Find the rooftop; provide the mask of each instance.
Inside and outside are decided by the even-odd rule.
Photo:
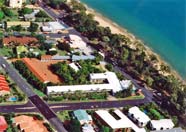
[[[155,130],[161,130],[161,128],[167,129],[168,127],[169,129],[174,127],[174,124],[171,119],[161,119],[159,120],[151,120],[151,125],[154,126],[152,127],[157,129]]]
[[[133,123],[130,119],[119,110],[117,109],[118,110],[114,110],[114,114],[115,114],[121,119],[116,120],[118,119],[114,119],[116,118],[112,116],[109,112],[105,110],[101,110],[95,111],[98,116],[108,125],[113,129],[126,128],[131,128],[136,132],[146,132],[144,128],[140,128]]]
[[[165,130],[153,131],[150,132],[185,132],[182,128],[178,127],[180,128],[176,128]]]
[[[25,25],[26,27],[30,26],[30,22],[22,21],[7,21],[7,26],[10,26],[8,27],[13,26],[20,25],[24,27]]]
[[[48,132],[48,131],[44,125],[43,126],[43,121],[39,121],[39,120],[32,118],[34,117],[23,115],[19,116],[17,116],[13,118],[13,122],[17,125],[19,125],[21,130],[24,130],[24,132]]]
[[[141,122],[149,122],[150,120],[150,119],[145,113],[141,111],[138,107],[135,106],[129,109],[129,111],[130,114],[133,114],[134,118]]]
[[[74,115],[79,121],[83,120],[87,120],[88,121],[89,120],[89,116],[87,112],[84,110],[76,110],[72,112],[74,113]]]
[[[19,44],[20,45],[28,45],[29,44],[38,42],[38,40],[34,37],[26,37],[28,36],[20,37],[10,36],[8,37],[4,37],[3,39],[3,43],[4,45],[8,45],[12,43],[12,42],[15,43]]]
[[[78,70],[79,72],[79,67],[74,63],[70,63],[69,65],[73,70],[77,72]]]
[[[0,132],[4,132],[8,127],[8,125],[4,117],[5,116],[0,116]]]
[[[60,61],[51,61],[43,62],[35,58],[24,58],[22,59],[23,61],[27,66],[35,75],[38,79],[45,83],[47,82],[51,82],[56,83],[62,82],[62,80],[55,74],[51,71],[49,67],[50,67],[51,64],[54,64]]]
[[[109,83],[103,84],[94,84],[78,85],[71,85],[55,86],[48,86],[47,89],[47,93],[49,94],[55,92],[69,92],[69,91],[73,92],[78,90],[83,91],[90,91],[107,90],[113,90],[113,92],[116,92],[122,90],[121,86],[117,77],[115,73],[113,72],[105,72],[107,73],[103,73],[101,74],[106,74],[107,78],[105,79],[107,79]]]
[[[5,77],[2,75],[0,75],[0,92],[3,91],[8,91],[9,93],[10,89],[10,88],[7,82],[6,81]]]

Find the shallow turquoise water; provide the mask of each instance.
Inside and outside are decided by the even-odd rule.
[[[128,30],[144,41],[146,45],[150,47],[157,53],[165,60],[186,80],[186,13],[186,4],[185,0],[80,0],[85,3],[89,6],[115,22]]]

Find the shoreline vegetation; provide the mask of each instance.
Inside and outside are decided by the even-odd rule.
[[[175,115],[179,117],[181,123],[185,124],[186,120],[184,119],[186,104],[185,98],[186,96],[186,87],[184,79],[179,76],[177,72],[164,61],[158,54],[154,53],[152,49],[145,45],[145,43],[137,38],[126,30],[102,15],[98,13],[80,1],[76,0],[69,0],[60,6],[62,7],[67,12],[63,19],[65,23],[74,28],[81,33],[82,36],[86,37],[89,41],[89,45],[90,45],[99,51],[104,53],[106,61],[118,67],[137,81],[140,85],[153,90],[161,94],[161,107],[166,111],[172,115]],[[59,5],[58,9],[60,9]]]
[[[95,20],[100,23],[98,24],[103,27],[109,27],[112,33],[117,34],[121,34],[129,38],[132,43],[139,42],[144,46],[146,54],[150,56],[151,55],[155,55],[157,58],[156,69],[157,67],[159,71],[160,69],[160,65],[166,65],[170,67],[170,73],[166,73],[162,72],[162,74],[166,76],[171,74],[173,75],[180,80],[185,84],[186,84],[186,78],[181,77],[177,71],[166,61],[159,55],[155,52],[154,52],[152,48],[148,47],[143,41],[138,38],[133,34],[129,32],[126,28],[120,26],[116,23],[111,20],[95,10],[90,7],[86,4],[81,1],[77,1],[83,4],[86,8],[87,9],[86,13],[89,14],[93,14],[94,16],[94,20]],[[132,45],[135,47],[138,45]]]

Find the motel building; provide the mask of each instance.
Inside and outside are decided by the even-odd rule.
[[[150,125],[151,129],[155,131],[156,129],[156,131],[159,130],[168,130],[173,128],[174,126],[174,124],[171,119],[161,119],[159,120],[151,120]]]
[[[145,127],[150,120],[151,120],[145,113],[141,111],[138,107],[134,106],[135,107],[131,107],[128,112],[128,115],[132,121],[133,120],[139,127]]]
[[[110,112],[106,110],[99,110],[95,111],[94,116],[94,121],[96,121],[100,126],[104,126],[110,128],[110,132],[122,132],[120,131],[129,132],[133,132],[131,131],[138,132],[145,132],[147,131],[143,128],[141,128],[135,124],[124,114],[118,109],[115,110],[111,112]]]
[[[9,87],[7,82],[4,76],[2,75],[0,75],[0,96],[2,96],[10,94],[10,87]]]
[[[4,116],[0,116],[0,132],[5,132],[8,127],[8,125],[6,121]]]

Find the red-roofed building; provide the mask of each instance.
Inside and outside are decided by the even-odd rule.
[[[32,47],[38,46],[38,40],[34,37],[29,37],[25,36],[21,37],[10,36],[8,37],[4,37],[3,40],[3,45],[6,46],[16,46],[23,45],[28,46],[26,45],[30,46],[34,46]]]
[[[6,81],[5,77],[2,75],[0,75],[0,96],[4,96],[5,95],[10,94],[10,89],[8,83]]]
[[[5,116],[0,116],[0,132],[4,132],[8,127],[8,125],[4,117]]]

